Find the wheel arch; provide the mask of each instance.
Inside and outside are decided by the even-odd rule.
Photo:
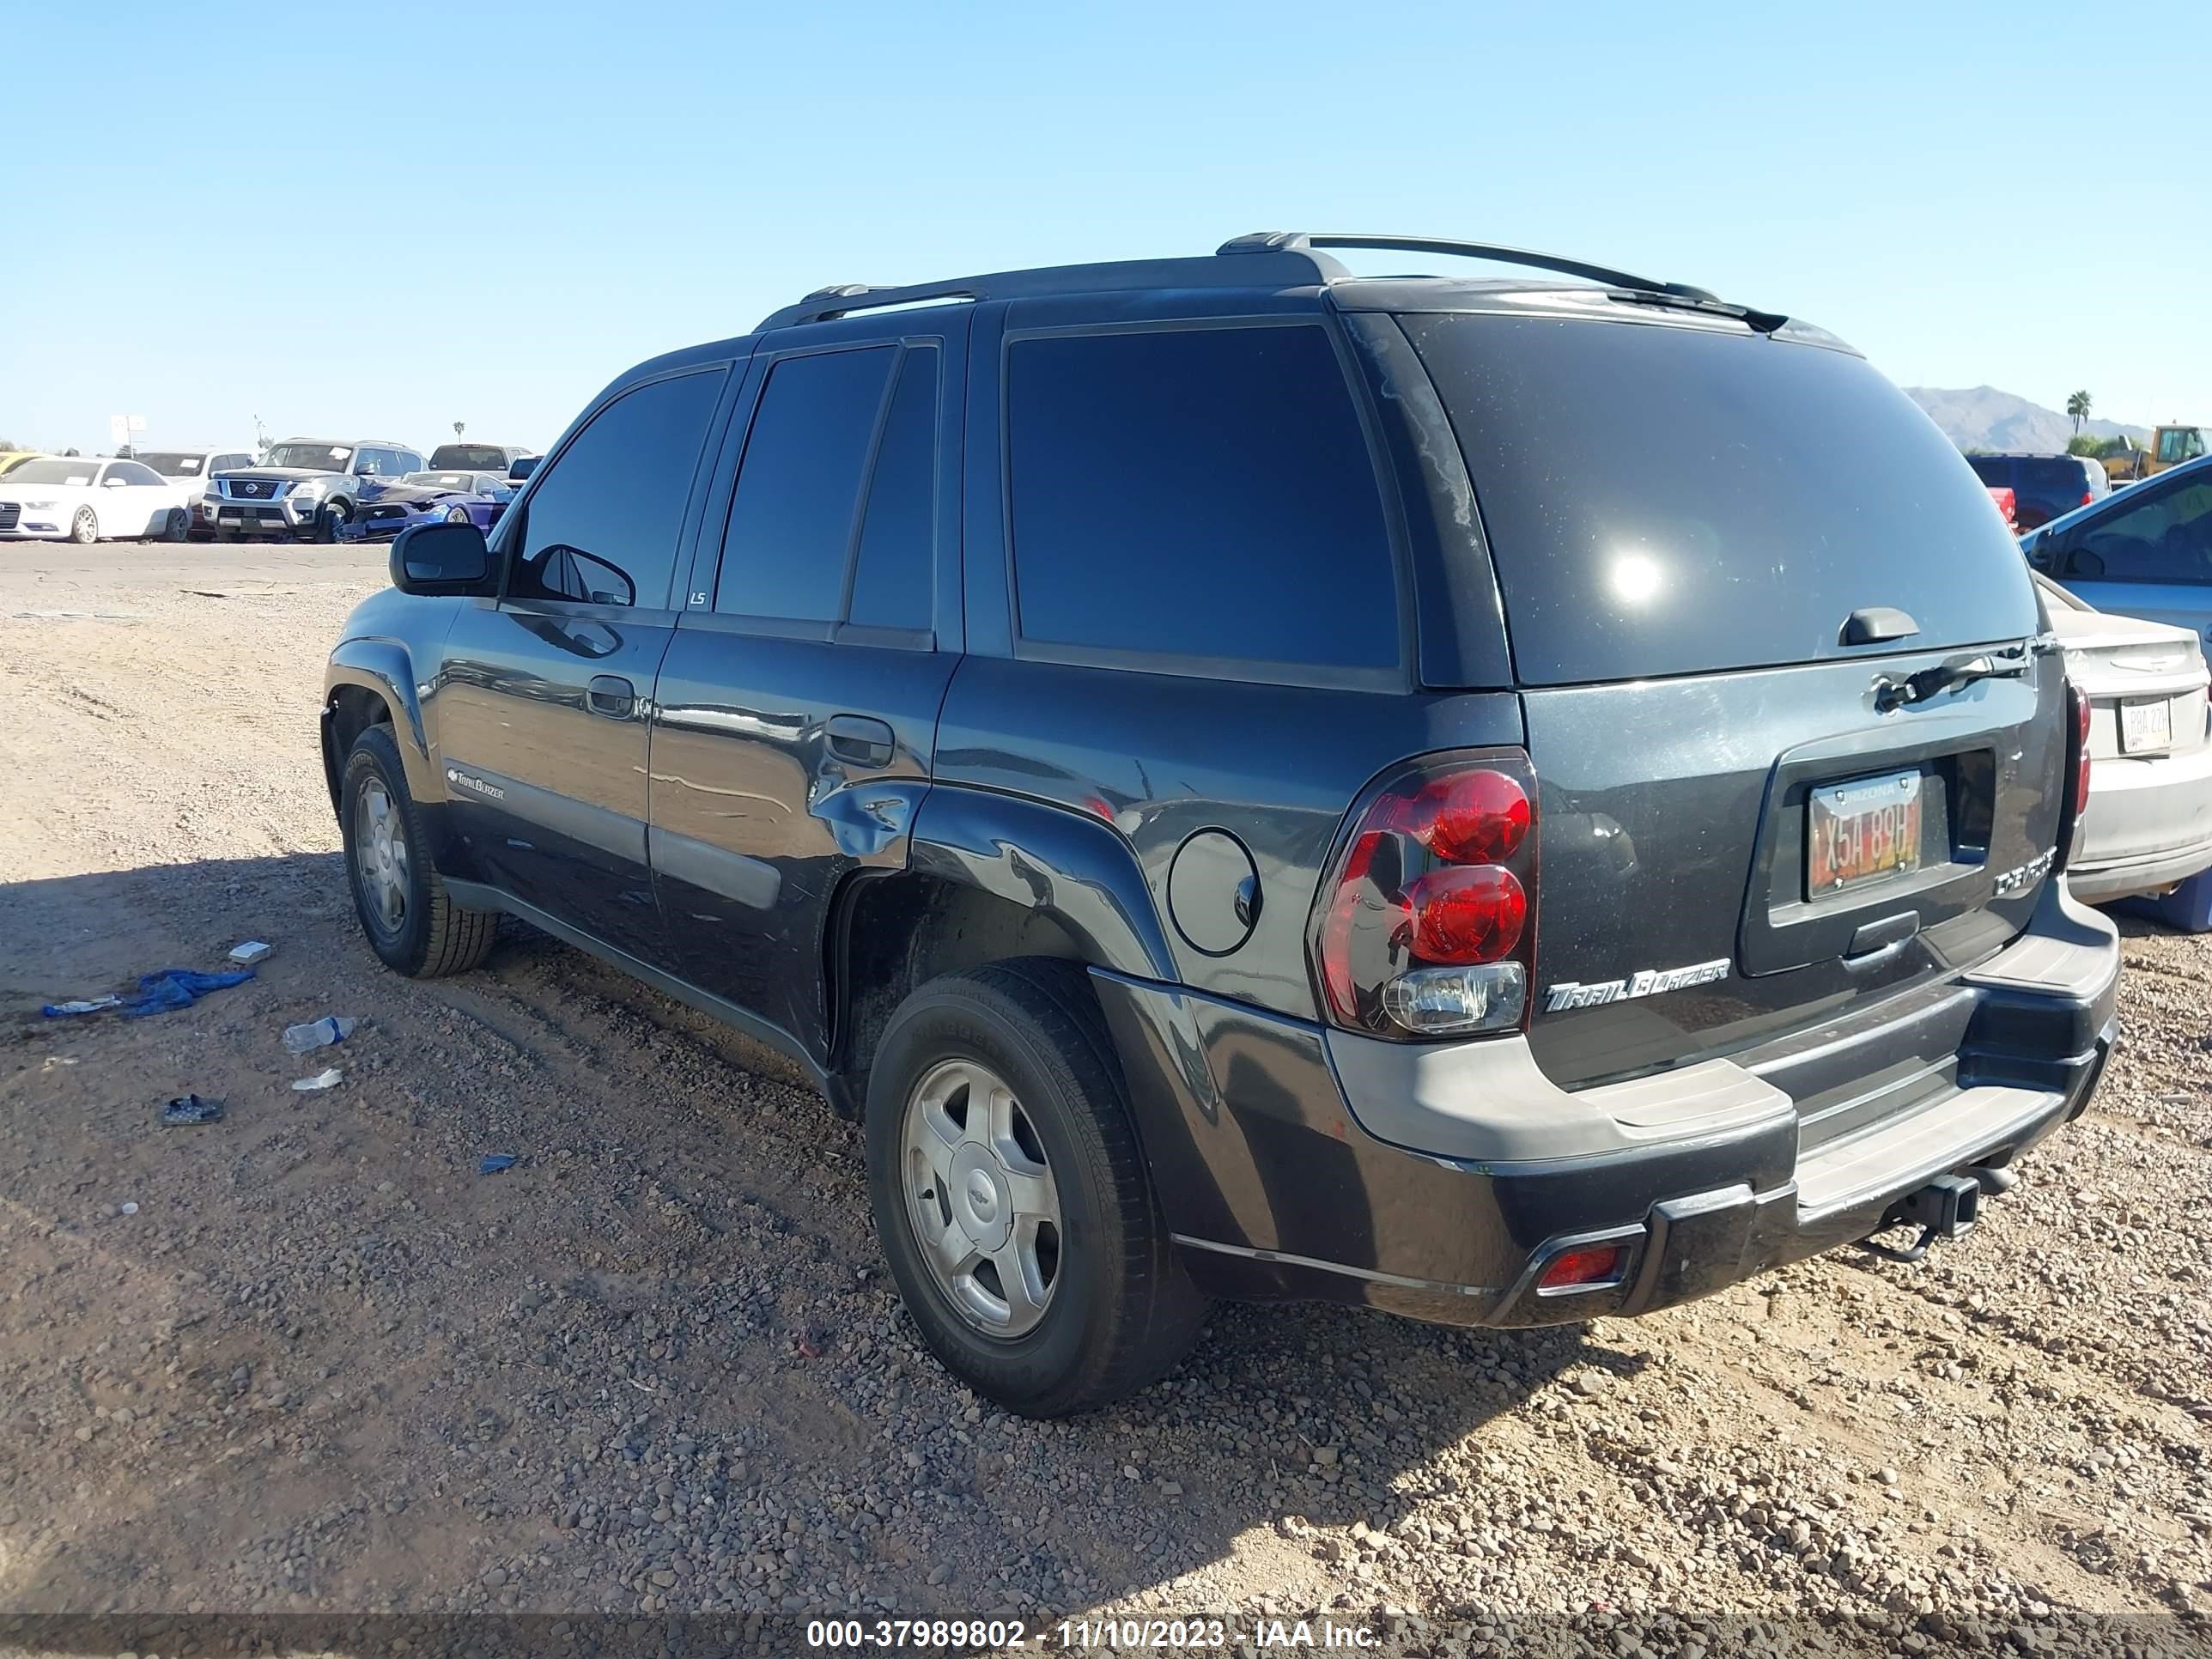
[[[1134,850],[1102,819],[1019,798],[939,784],[933,787],[916,813],[907,866],[896,872],[857,872],[842,884],[832,906],[824,963],[829,991],[830,1072],[847,1080],[853,1100],[865,1099],[866,1079],[882,1030],[908,992],[933,977],[1014,957],[1050,957],[1144,980],[1174,981],[1174,959]]]
[[[444,799],[431,760],[409,659],[404,647],[389,640],[359,639],[344,641],[335,649],[328,663],[321,725],[324,770],[334,811],[337,807],[339,782],[346,756],[361,731],[379,721],[390,724],[406,770],[408,788],[417,802],[428,804]]]

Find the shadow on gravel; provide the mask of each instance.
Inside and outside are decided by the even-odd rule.
[[[13,941],[0,996],[15,1040],[0,1049],[0,1158],[23,1172],[0,1207],[0,1249],[23,1288],[0,1304],[0,1408],[22,1457],[0,1484],[0,1611],[530,1612],[1060,1617],[1170,1583],[1185,1612],[1279,1589],[1287,1611],[1342,1590],[1387,1599],[1395,1551],[1475,1547],[1416,1527],[1364,1553],[1310,1527],[1388,1528],[1440,1497],[1480,1514],[1486,1453],[1462,1443],[1493,1418],[1528,1413],[1535,1434],[1640,1363],[1569,1328],[1510,1334],[1441,1329],[1334,1307],[1224,1308],[1178,1373],[1110,1412],[1034,1425],[987,1408],[928,1359],[889,1288],[872,1242],[857,1134],[805,1091],[742,1067],[701,1018],[560,945],[514,933],[477,974],[422,984],[383,972],[357,936],[336,854],[146,868],[0,886],[0,936]],[[254,983],[149,1021],[40,1021],[37,1001],[103,992],[152,967],[215,965],[240,938],[270,939],[277,950]],[[323,1011],[364,1016],[341,1091],[301,1097],[275,1033]],[[149,1103],[186,1085],[233,1102],[223,1124],[153,1130]],[[478,1179],[477,1157],[492,1147],[525,1153],[512,1173]],[[109,1200],[128,1192],[143,1206],[126,1224]]]

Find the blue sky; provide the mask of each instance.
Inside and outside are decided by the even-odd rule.
[[[1903,384],[1999,386],[2054,407],[2081,386],[2115,419],[2212,418],[2212,333],[2202,307],[2212,246],[2203,96],[2212,52],[2195,29],[2138,34],[2131,14],[2024,3],[1989,8],[1867,5],[1850,21],[1799,20],[1784,5],[1155,4],[527,5],[125,3],[20,9],[4,27],[11,87],[0,112],[11,230],[0,244],[0,437],[105,448],[111,411],[146,413],[149,445],[303,433],[435,443],[462,419],[474,439],[544,446],[614,373],[662,349],[744,331],[772,307],[830,281],[900,282],[1021,264],[1201,251],[1255,227],[1419,230],[1574,252],[1813,319],[1851,339]]]

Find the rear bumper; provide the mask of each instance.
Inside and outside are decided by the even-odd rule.
[[[1898,997],[1747,1054],[1571,1094],[1547,1083],[1518,1038],[1441,1048],[1359,1039],[1165,988],[1097,975],[1167,1219],[1196,1279],[1217,1295],[1357,1301],[1445,1323],[1522,1326],[1644,1312],[1679,1303],[1881,1231],[1931,1180],[1977,1168],[2000,1168],[2086,1107],[2115,1037],[2118,949],[2113,927],[2048,883],[2029,932],[1974,973]],[[1554,1257],[1595,1244],[1616,1247],[1615,1268],[1602,1283],[1556,1291],[1539,1287]]]
[[[2068,885],[2076,896],[2095,903],[2162,890],[2212,866],[2212,743],[2186,753],[2153,759],[2103,758],[2094,762],[2090,796],[2068,868]]]

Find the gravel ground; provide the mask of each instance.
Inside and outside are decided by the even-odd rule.
[[[2212,1601],[2212,1073],[2211,944],[2130,925],[2121,1054],[2090,1114],[2026,1163],[1973,1237],[1911,1268],[1837,1255],[1644,1321],[1492,1336],[1328,1309],[1224,1309],[1188,1365],[1115,1411],[1057,1425],[1009,1419],[953,1384],[918,1346],[871,1238],[858,1136],[738,1038],[567,948],[516,928],[476,975],[422,986],[384,972],[356,933],[313,735],[323,652],[381,562],[331,549],[0,548],[0,1611],[750,1614],[764,1633],[787,1614],[1182,1615],[1355,1620],[1395,1651],[1722,1652],[1820,1649],[2205,1651]],[[243,938],[276,945],[258,979],[158,1018],[45,1021],[40,1001],[107,992],[154,967],[214,967]],[[365,1021],[327,1057],[288,1055],[280,1030],[327,1012]],[[187,1090],[227,1103],[220,1124],[158,1127],[161,1103]],[[288,1087],[328,1060],[344,1080],[322,1094]],[[492,1152],[520,1155],[506,1175],[476,1173]]]

